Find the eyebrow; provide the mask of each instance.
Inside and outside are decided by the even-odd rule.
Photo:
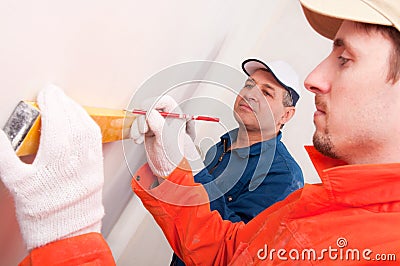
[[[353,47],[350,43],[345,41],[345,40],[341,38],[338,38],[334,40],[333,45],[333,49],[343,47],[347,50],[352,54],[354,54],[355,49]]]
[[[341,46],[345,46],[345,44],[343,40],[343,39],[338,38],[334,40],[333,45],[334,48],[341,47]]]
[[[266,84],[261,84],[261,85],[266,87],[275,91],[275,87],[270,85],[269,83],[264,83]]]
[[[257,82],[253,79],[250,77],[246,80],[245,84],[246,83],[248,83],[249,82],[256,85],[259,86],[266,87],[268,89],[272,90],[273,95],[275,95],[276,88],[268,83],[259,84],[257,85]]]
[[[272,90],[272,95],[275,95],[276,89],[275,87],[270,85],[271,84],[262,84],[262,86],[264,86],[269,89]]]
[[[245,83],[249,82],[254,83],[256,83],[255,80],[250,77],[248,77],[246,81],[245,82]]]

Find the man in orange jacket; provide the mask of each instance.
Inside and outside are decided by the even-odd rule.
[[[132,180],[132,187],[163,230],[175,252],[189,265],[316,264],[394,264],[400,254],[400,231],[396,229],[400,218],[400,126],[397,115],[400,111],[400,6],[399,0],[338,0],[332,1],[300,0],[305,14],[312,27],[322,35],[334,40],[332,52],[310,73],[305,82],[306,88],[315,94],[316,111],[313,118],[316,128],[313,139],[315,148],[307,149],[322,180],[322,184],[308,185],[261,213],[247,224],[223,221],[216,212],[210,212],[207,200],[207,194],[202,186],[193,182],[189,164],[179,152],[178,145],[192,150],[193,144],[185,135],[184,122],[177,119],[168,123],[153,109],[146,122],[153,134],[146,134],[147,147],[151,152],[147,152],[149,163],[139,170]],[[0,177],[14,195],[18,218],[24,238],[33,250],[21,265],[112,265],[112,256],[100,234],[96,233],[101,219],[102,207],[96,196],[101,189],[102,177],[100,173],[95,186],[77,180],[76,175],[91,179],[90,171],[95,164],[91,159],[100,153],[96,144],[91,142],[94,152],[70,154],[72,150],[67,144],[58,156],[48,162],[44,148],[39,149],[40,160],[34,162],[33,168],[19,164],[4,136],[0,133]],[[45,177],[73,178],[59,185],[52,183],[54,189],[62,187],[57,193],[68,193],[69,189],[77,191],[63,201],[47,205],[43,203],[52,198],[52,193],[43,193],[39,187],[47,184]],[[63,126],[46,114],[61,107],[55,105],[43,111],[44,125],[41,144],[54,139],[49,128]],[[66,127],[63,141],[74,143],[74,139],[86,139],[87,134],[98,137],[99,131],[89,126],[85,132]],[[55,98],[45,90],[42,103],[45,107],[48,100],[59,99],[64,105],[69,103],[59,91]],[[59,172],[56,161],[66,157],[73,159],[67,170]],[[81,214],[83,221],[70,226],[65,221],[70,214]],[[176,145],[161,142],[161,133],[175,135]],[[87,124],[87,119],[81,115],[70,117],[83,124]],[[156,108],[171,106],[161,101]],[[78,145],[71,145],[79,151],[85,151]],[[78,110],[77,106],[68,106],[70,110]],[[168,158],[180,164],[175,166]]]

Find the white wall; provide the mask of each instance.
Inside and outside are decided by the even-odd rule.
[[[306,75],[328,52],[331,45],[329,41],[321,38],[307,25],[298,2],[294,0],[212,1],[186,1],[182,0],[154,1],[121,0],[117,1],[97,0],[86,0],[54,1],[50,0],[22,1],[2,0],[0,4],[0,68],[1,102],[0,125],[3,125],[18,101],[22,99],[34,100],[39,90],[50,81],[64,88],[68,95],[83,105],[121,109],[126,107],[137,89],[154,74],[172,65],[195,60],[214,60],[240,70],[240,62],[247,57],[256,57],[267,60],[284,59],[297,69],[303,81]],[[103,229],[119,265],[168,265],[171,251],[157,226],[130,190],[130,175],[144,162],[143,147],[126,142],[104,144],[105,174],[104,202],[106,209]],[[304,90],[295,117],[284,129],[284,141],[302,167],[307,181],[313,183],[319,180],[302,146],[310,143],[313,130],[312,115],[314,111],[313,96]],[[0,211],[3,217],[0,222],[0,265],[14,265],[26,254],[14,215],[12,200],[4,186],[0,182]],[[198,125],[198,141],[207,137],[217,140],[220,129],[211,130],[206,124]],[[222,93],[213,96],[227,104],[233,100]],[[208,90],[204,86],[200,86],[192,93],[196,96]],[[212,105],[207,110],[213,113]]]

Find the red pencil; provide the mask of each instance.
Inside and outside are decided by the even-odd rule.
[[[214,122],[219,122],[219,118],[205,116],[201,116],[185,114],[181,114],[164,112],[158,112],[164,117],[168,117],[179,118],[189,120],[198,120]],[[132,112],[134,114],[146,115],[147,112],[143,110],[135,109],[133,110],[128,112]]]

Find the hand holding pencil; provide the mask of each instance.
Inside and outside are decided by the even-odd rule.
[[[132,139],[138,144],[144,141],[148,163],[154,174],[161,178],[167,178],[172,171],[179,166],[184,157],[188,159],[191,169],[186,170],[192,170],[196,172],[204,168],[204,165],[191,138],[187,133],[187,127],[188,119],[199,119],[199,116],[190,116],[182,114],[178,105],[172,97],[164,95],[153,104],[145,105],[145,102],[142,103],[144,108],[150,111],[131,111],[143,115],[136,118],[132,125],[130,133]],[[171,116],[178,119],[165,119]],[[171,112],[176,109],[176,113]],[[206,121],[216,121],[214,119]]]

